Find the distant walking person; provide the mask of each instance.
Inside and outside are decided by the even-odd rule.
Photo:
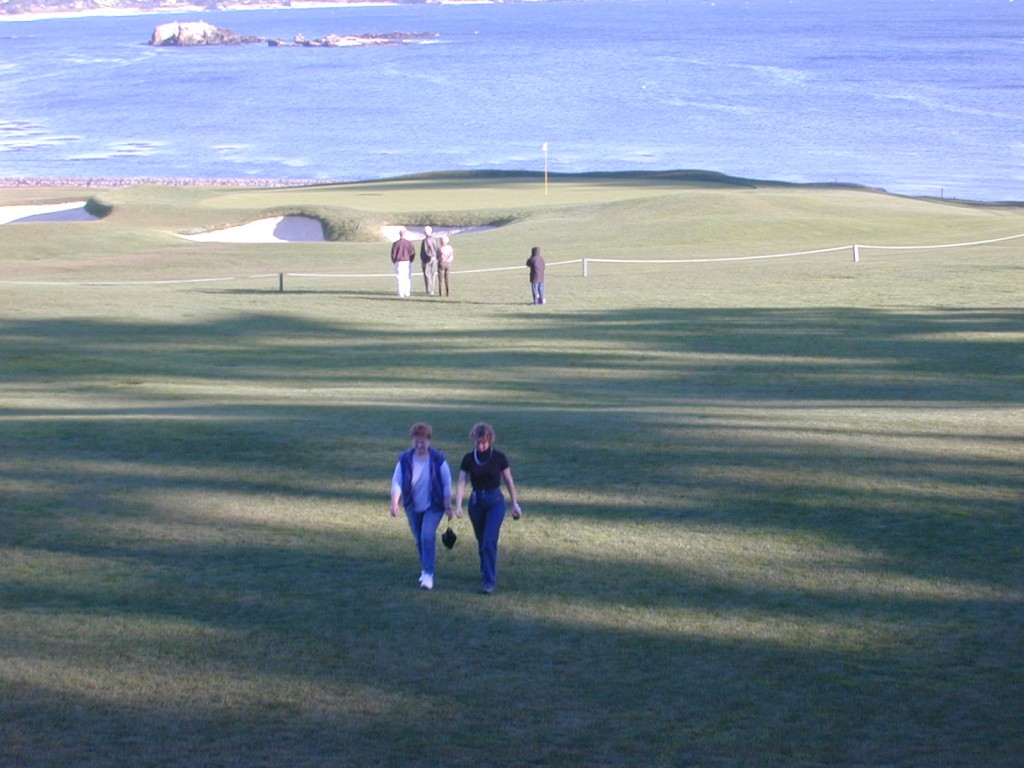
[[[512,504],[512,519],[519,519],[522,513],[508,458],[494,447],[495,435],[493,427],[483,422],[473,425],[469,435],[475,448],[462,458],[456,491],[455,516],[462,518],[462,504],[467,480],[471,482],[472,490],[469,502],[469,515],[478,544],[482,589],[485,594],[492,594],[496,588],[497,574],[498,539],[506,511],[505,499],[501,489],[501,480],[505,481]]]
[[[436,531],[444,515],[452,516],[451,503],[452,477],[449,465],[444,454],[430,446],[432,430],[428,424],[418,422],[411,427],[412,448],[401,453],[394,470],[391,485],[391,517],[398,517],[399,503],[403,505],[416,546],[422,570],[419,578],[420,588],[433,590],[436,558]]]
[[[439,272],[439,295],[450,296],[451,267],[455,256],[453,247],[450,243],[450,239],[448,235],[442,235],[440,239],[441,243],[438,266]]]
[[[399,233],[399,237],[392,246],[391,253],[391,260],[394,266],[398,284],[398,296],[402,298],[411,297],[411,267],[415,259],[415,248],[408,238],[407,230],[403,227]]]
[[[426,290],[427,294],[432,296],[437,293],[438,266],[438,259],[440,244],[438,240],[433,234],[432,226],[425,226],[425,236],[421,244],[420,255]]]
[[[545,270],[545,263],[540,247],[533,247],[530,256],[526,262],[530,270],[530,278],[532,297],[534,305],[542,304],[546,303],[544,288]]]

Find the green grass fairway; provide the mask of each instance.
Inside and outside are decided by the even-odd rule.
[[[681,173],[553,177],[507,174],[432,175],[379,182],[293,189],[139,187],[0,190],[0,206],[87,200],[100,221],[0,225],[0,765],[13,767],[380,766],[942,767],[1024,766],[1024,236],[1024,208],[904,198],[860,189],[780,185]],[[512,462],[525,517],[503,526],[497,594],[479,595],[475,541],[465,519],[454,551],[440,550],[435,591],[417,589],[418,562],[406,522],[388,517],[389,476],[414,420],[431,422],[436,446],[457,465],[476,420],[491,421]],[[381,224],[494,225],[494,230],[457,236],[453,298],[397,298]],[[287,214],[319,217],[330,240],[312,243],[196,243],[176,236]],[[532,307],[524,261],[535,244],[548,258],[548,306]],[[683,264],[591,262],[585,278],[580,258],[687,261]],[[938,246],[977,245],[890,250],[860,246]]]

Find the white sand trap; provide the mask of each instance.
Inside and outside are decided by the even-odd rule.
[[[85,210],[86,202],[79,201],[56,204],[12,206],[0,207],[0,224],[46,222],[94,221],[98,219]]]
[[[414,241],[422,240],[425,236],[425,226],[401,225],[385,225],[381,227],[381,235],[392,243],[398,240],[400,230],[404,227],[407,231],[407,239]],[[455,226],[453,227],[432,227],[434,236],[448,235],[450,238],[459,235],[488,231],[497,229],[493,226],[477,226],[463,227]]]
[[[240,226],[191,235],[178,235],[185,239],[200,242],[241,243],[320,242],[324,241],[323,225],[318,219],[302,216],[283,216],[259,220]]]

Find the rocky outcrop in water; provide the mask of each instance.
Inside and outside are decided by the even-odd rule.
[[[243,36],[229,30],[220,28],[203,21],[193,22],[171,22],[159,25],[154,29],[150,41],[150,45],[157,46],[192,46],[215,45],[232,45],[265,42],[265,38],[253,36]]]
[[[374,45],[388,45],[405,44],[436,37],[436,33],[397,33],[377,34],[343,35],[331,34],[322,38],[308,39],[302,35],[298,35],[291,41],[285,41],[278,39],[270,39],[266,42],[273,47],[289,46],[312,47],[344,47]]]
[[[321,38],[309,39],[300,34],[290,41],[238,34],[230,30],[220,28],[203,21],[188,22],[171,22],[159,25],[153,31],[149,44],[155,46],[187,46],[232,45],[255,43],[265,43],[273,47],[346,47],[372,45],[392,45],[409,43],[435,37],[436,33],[400,33],[343,35],[331,34]]]

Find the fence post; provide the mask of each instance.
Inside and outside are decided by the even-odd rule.
[[[280,271],[278,275],[279,281],[279,293],[284,293],[284,273]]]
[[[855,244],[852,246],[853,254],[853,259],[855,263],[860,262],[860,252],[859,245]]]
[[[588,259],[583,257],[582,262],[582,269],[583,277],[586,278],[588,277]]]

